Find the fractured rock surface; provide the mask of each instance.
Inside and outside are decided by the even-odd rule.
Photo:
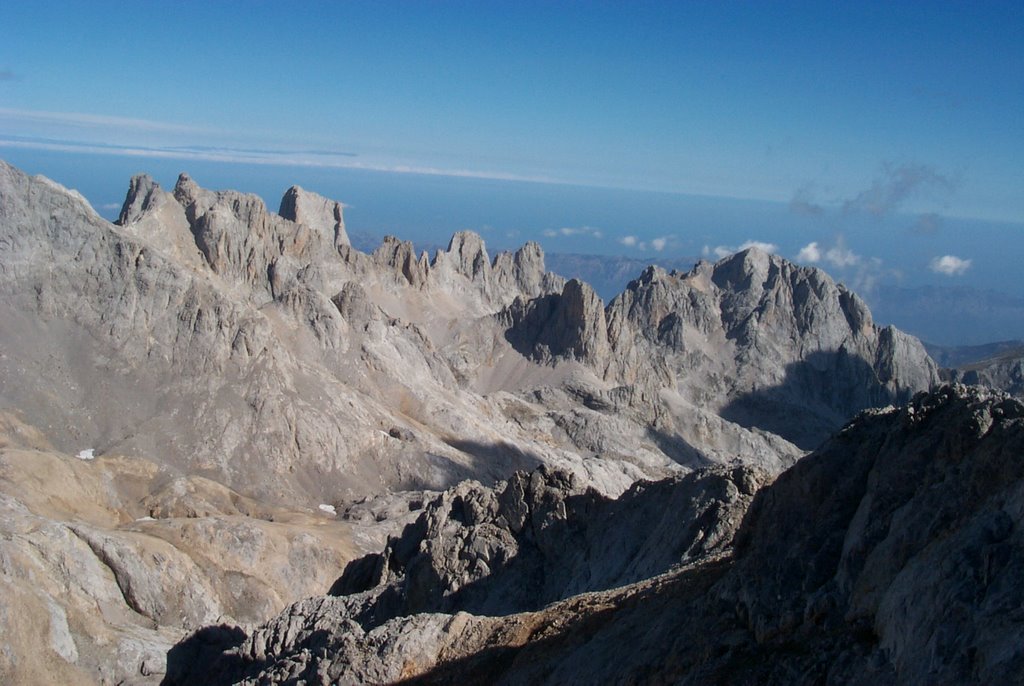
[[[866,412],[756,495],[737,536],[733,556],[706,556],[668,573],[612,590],[583,593],[536,610],[501,616],[477,616],[458,611],[411,614],[368,627],[352,619],[347,599],[327,596],[298,603],[250,635],[226,627],[197,634],[171,651],[168,683],[192,683],[206,673],[208,683],[329,682],[478,683],[743,683],[774,684],[1019,683],[1024,663],[1024,533],[1024,405],[1004,395],[956,385],[916,396],[906,408]]]
[[[754,492],[768,479],[766,474],[750,468],[715,468],[656,483],[641,482],[615,500],[582,488],[570,474],[540,468],[529,474],[521,472],[489,489],[468,481],[442,494],[398,537],[391,539],[383,553],[352,562],[332,589],[334,595],[352,595],[353,618],[368,626],[413,613],[467,611],[476,614],[501,615],[535,609],[572,595],[624,585],[662,573],[675,565],[725,551]]]

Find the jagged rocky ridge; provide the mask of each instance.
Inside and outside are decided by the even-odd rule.
[[[470,477],[486,485],[540,465],[566,474],[595,504],[628,491],[635,483],[719,466],[726,474],[742,464],[773,475],[803,456],[816,440],[862,406],[899,400],[937,379],[934,366],[914,339],[873,325],[861,301],[824,275],[751,250],[683,274],[649,270],[607,307],[586,284],[549,274],[537,244],[491,258],[479,236],[463,232],[431,257],[392,237],[370,254],[350,246],[341,204],[293,186],[275,214],[255,195],[204,189],[184,174],[169,192],[144,175],[133,178],[118,223],[105,222],[79,194],[0,163],[0,417],[0,462],[5,510],[0,549],[9,617],[32,617],[9,631],[23,638],[1,657],[0,676],[16,684],[58,674],[61,681],[154,682],[163,669],[163,651],[187,630],[221,616],[244,622],[265,618],[299,596],[320,591],[351,559],[379,550],[388,534],[396,534],[427,497],[406,489],[444,489]],[[52,494],[35,481],[43,471],[54,476]],[[383,584],[400,586],[416,576],[402,572]],[[293,569],[280,565],[293,554],[305,562]],[[536,545],[509,534],[523,551]]]
[[[598,296],[585,284],[571,280],[561,294],[526,302],[516,301],[506,315],[510,324],[507,336],[523,353],[543,360],[563,355],[587,361],[607,378],[678,390],[681,401],[716,410],[725,418],[746,427],[768,430],[810,450],[849,416],[863,408],[905,401],[915,392],[936,382],[936,369],[917,340],[892,327],[875,327],[865,302],[819,270],[799,266],[752,248],[713,265],[703,261],[687,274],[650,267],[601,313]]]
[[[369,628],[395,617],[424,612],[468,611],[474,614],[506,614],[530,610],[579,593],[624,585],[659,574],[678,564],[721,552],[727,547],[753,494],[768,478],[764,472],[746,467],[708,469],[656,483],[641,482],[614,501],[580,485],[572,475],[541,467],[531,473],[520,472],[491,488],[467,481],[439,496],[401,535],[390,540],[385,550],[350,563],[330,594],[349,597],[352,618]]]
[[[492,480],[540,463],[567,468],[608,494],[619,493],[637,478],[738,459],[777,471],[804,453],[855,410],[902,399],[938,380],[936,368],[917,341],[890,328],[877,329],[862,301],[822,273],[752,250],[681,275],[651,268],[606,308],[588,285],[548,274],[536,243],[490,259],[480,237],[462,232],[431,259],[392,237],[369,256],[348,246],[341,205],[299,188],[289,188],[276,215],[257,196],[203,189],[184,174],[170,193],[144,175],[133,179],[117,226],[108,224],[72,193],[3,165],[0,175],[3,209],[2,304],[8,318],[5,405],[45,419],[56,445],[66,451],[138,452],[260,497],[289,502],[353,498],[391,488],[443,487],[470,476]],[[84,410],[90,392],[104,396],[104,404]]]
[[[327,596],[300,602],[250,634],[224,626],[201,631],[172,651],[167,683],[530,683],[731,683],[784,684],[1019,683],[1024,669],[1024,443],[1024,405],[1008,396],[974,387],[955,386],[916,396],[908,406],[866,412],[756,495],[736,535],[733,556],[708,555],[668,573],[611,590],[579,594],[537,610],[501,616],[473,616],[456,603],[444,613],[411,614],[368,625],[353,620],[352,599]],[[440,569],[453,563],[439,549],[437,561],[429,561],[444,531],[504,526],[500,508],[464,522],[450,507],[461,494],[453,493],[437,501],[424,520],[447,513],[448,524],[432,523],[412,562]],[[646,497],[655,502],[678,482],[622,498],[622,508],[642,508]],[[563,545],[577,547],[579,538],[568,535]],[[661,522],[638,529],[640,538]],[[520,580],[532,589],[529,572]],[[531,478],[548,483],[549,474]],[[491,495],[509,491],[509,483]]]

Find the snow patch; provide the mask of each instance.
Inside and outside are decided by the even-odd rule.
[[[331,515],[336,515],[336,509],[333,505],[325,504],[321,504],[317,507],[322,511]]]
[[[85,460],[91,460],[95,459],[94,452],[93,448],[81,450],[77,455],[78,459]]]

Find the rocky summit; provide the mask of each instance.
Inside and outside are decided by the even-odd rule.
[[[1002,577],[1016,569],[1015,457],[1020,455],[1019,403],[962,385],[936,391],[941,372],[917,339],[874,322],[863,300],[824,273],[751,248],[684,272],[648,267],[608,304],[585,282],[550,273],[537,243],[491,257],[479,235],[461,231],[432,256],[393,236],[368,253],[351,246],[342,203],[293,185],[273,212],[258,196],[206,188],[184,173],[169,191],[144,174],[131,179],[117,223],[106,222],[75,191],[0,165],[0,540],[0,679],[7,683],[151,683],[469,681],[846,682],[1001,680],[1015,664],[1017,588]]]

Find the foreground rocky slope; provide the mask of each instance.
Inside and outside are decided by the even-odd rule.
[[[226,617],[245,622],[261,621],[297,598],[325,591],[337,574],[337,568],[361,552],[349,528],[324,517],[262,504],[201,477],[181,477],[148,459],[109,456],[85,459],[55,451],[40,431],[0,412],[0,631],[4,649],[0,653],[0,675],[4,684],[71,683],[155,683],[164,671],[167,650],[189,630]]]
[[[533,611],[501,616],[432,613],[400,616],[373,627],[352,620],[350,598],[325,597],[299,603],[251,635],[226,627],[205,629],[171,652],[169,683],[256,683],[291,681],[447,683],[1019,683],[1024,669],[1024,533],[1024,405],[1004,395],[957,385],[917,396],[906,408],[867,412],[756,495],[737,535],[733,558],[709,555],[668,573],[613,590],[584,593]],[[430,535],[420,538],[420,560],[432,551]],[[452,497],[435,502],[434,514],[452,503]],[[470,525],[483,528],[502,518],[489,519]]]

